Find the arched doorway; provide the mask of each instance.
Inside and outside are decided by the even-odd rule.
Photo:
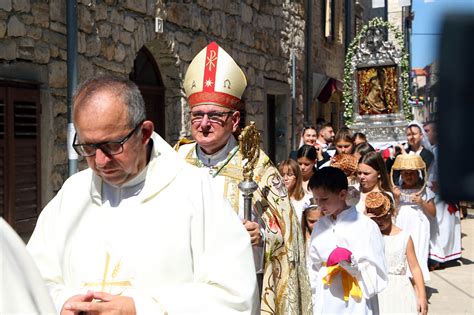
[[[147,118],[154,122],[156,132],[165,139],[165,89],[159,69],[152,55],[146,47],[142,47],[138,53],[134,62],[134,66],[130,74],[130,79],[136,83],[142,94],[145,102]]]

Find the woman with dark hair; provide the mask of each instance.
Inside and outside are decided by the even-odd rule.
[[[312,126],[305,126],[301,135],[300,143],[300,147],[305,144],[312,145],[314,146],[316,142],[317,138],[317,132],[316,127]]]
[[[321,169],[320,168],[332,165],[332,161],[336,155],[345,154],[352,154],[354,149],[354,143],[353,136],[351,130],[347,127],[341,127],[336,134],[334,140],[335,153],[332,158],[327,152],[323,152],[320,158],[318,155],[317,169]]]
[[[317,136],[317,131],[316,127],[312,126],[305,126],[302,131],[300,139],[299,148],[300,148],[305,144],[314,146],[316,144]],[[295,150],[290,152],[289,158],[295,160],[297,159],[297,150]]]
[[[371,145],[367,142],[363,142],[356,145],[355,144],[354,151],[354,155],[358,160],[363,156],[370,152],[375,152],[375,150],[372,145]]]
[[[426,170],[430,170],[430,167],[434,160],[434,154],[430,151],[431,147],[428,138],[420,122],[413,120],[415,121],[410,122],[406,128],[407,142],[407,148],[400,144],[397,144],[396,147],[400,152],[402,154],[415,154],[420,156],[423,160],[426,166]],[[393,174],[393,180],[396,185],[401,185],[400,180],[400,172],[396,171]],[[394,161],[398,154],[392,159],[387,160],[387,170],[390,172],[392,166]],[[423,177],[422,180],[426,180]]]
[[[354,144],[357,145],[361,143],[367,143],[367,138],[365,134],[360,132],[357,132],[353,134],[354,140]]]
[[[311,145],[303,145],[297,152],[297,161],[301,170],[303,183],[302,182],[303,188],[306,194],[311,194],[311,192],[307,187],[309,180],[316,170],[315,166],[317,162],[317,155],[316,148]]]
[[[363,213],[365,210],[365,196],[370,192],[378,191],[388,193],[393,198],[393,189],[382,157],[379,153],[374,151],[366,154],[360,158],[358,166],[358,178],[360,186],[359,188],[361,193],[359,202],[356,206],[357,210]]]

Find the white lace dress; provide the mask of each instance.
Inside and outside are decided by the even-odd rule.
[[[390,236],[391,235],[384,235],[385,247],[385,254],[388,271],[388,276],[389,280],[387,288],[378,294],[380,314],[417,314],[417,305],[416,294],[408,276],[406,273],[407,269],[406,250],[409,234],[401,230],[398,234]]]
[[[301,225],[302,215],[303,211],[310,205],[310,199],[312,196],[312,194],[305,194],[301,200],[297,200],[291,197],[290,200],[292,204],[296,215],[297,215],[298,221]]]
[[[428,266],[427,264],[429,252],[430,236],[430,223],[427,217],[419,205],[411,202],[410,194],[417,192],[417,189],[401,189],[402,195],[400,198],[400,206],[398,214],[395,219],[394,224],[409,234],[412,238],[414,245],[416,256],[422,272],[425,283],[430,280],[430,276]],[[422,193],[422,199],[428,201],[435,198],[434,193],[427,187]],[[410,271],[408,271],[408,275],[411,276]]]

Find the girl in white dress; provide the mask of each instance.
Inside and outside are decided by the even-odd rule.
[[[290,199],[299,222],[301,222],[302,214],[304,210],[310,203],[311,194],[307,194],[304,190],[302,184],[302,175],[298,163],[292,159],[288,159],[283,161],[279,163],[278,168],[288,192]]]
[[[312,197],[311,199],[311,203],[303,212],[301,222],[301,226],[303,235],[305,242],[306,245],[308,245],[315,223],[323,216],[323,212],[318,207],[316,204],[315,205]]]
[[[392,187],[385,165],[383,158],[379,152],[369,152],[361,157],[359,161],[357,175],[360,186],[359,185],[360,193],[360,199],[355,207],[359,212],[364,213],[365,211],[365,198],[368,193],[375,191],[380,191],[388,193],[393,198]]]
[[[430,223],[428,218],[435,218],[436,214],[436,208],[434,202],[434,193],[427,187],[423,188],[422,180],[420,174],[421,172],[414,166],[419,165],[425,165],[421,158],[417,155],[405,155],[398,156],[393,166],[398,165],[397,160],[405,160],[403,170],[400,171],[402,182],[401,187],[394,187],[394,193],[399,196],[399,211],[395,218],[395,224],[408,233],[413,239],[416,255],[423,274],[424,281],[428,281],[430,278],[428,266],[428,261],[430,237]],[[409,169],[409,165],[413,165],[413,169]],[[411,162],[406,159],[413,160]]]
[[[313,198],[311,198],[311,203],[303,212],[301,222],[301,228],[304,239],[306,252],[306,260],[307,268],[311,267],[309,256],[309,247],[311,235],[313,230],[314,226],[319,219],[324,215],[321,209],[314,203]]]
[[[387,194],[376,192],[371,192],[366,197],[366,213],[370,217],[377,223],[383,235],[385,244],[385,256],[387,264],[389,281],[388,286],[385,290],[378,294],[380,314],[427,314],[428,307],[423,277],[421,270],[416,258],[413,242],[409,234],[392,224],[392,217],[394,208]],[[407,273],[407,263],[412,276],[411,280]],[[416,285],[414,289],[412,282]]]

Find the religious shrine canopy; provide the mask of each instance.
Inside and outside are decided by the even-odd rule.
[[[403,34],[393,25],[379,18],[375,18],[362,28],[350,45],[346,58],[345,65],[343,101],[345,106],[344,117],[346,125],[356,131],[363,132],[374,146],[382,149],[406,139],[405,130],[407,119],[411,119],[412,115],[409,100],[410,95],[408,82],[409,74],[408,58],[404,46]],[[393,41],[388,39],[393,37]]]

